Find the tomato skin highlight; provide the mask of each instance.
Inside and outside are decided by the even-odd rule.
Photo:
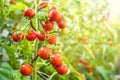
[[[41,58],[45,60],[49,58],[50,54],[50,50],[48,48],[44,47],[43,47],[38,50],[38,54]]]
[[[43,34],[42,33],[38,33],[37,36],[40,41],[44,41],[45,38]]]
[[[58,22],[57,21],[58,26],[60,29],[64,29],[66,26],[65,22],[63,20]]]
[[[24,17],[29,17],[29,19],[33,18],[35,14],[35,12],[32,8],[28,8],[24,10]]]
[[[50,44],[54,44],[58,41],[57,40],[56,36],[52,36],[49,40],[48,38],[48,43]]]
[[[62,65],[62,56],[59,54],[54,54],[50,61],[53,66],[56,67]]]
[[[24,36],[22,32],[20,32],[17,34],[13,33],[12,35],[12,39],[16,42],[22,41],[24,38]]]
[[[62,75],[63,75],[67,74],[68,70],[68,68],[66,64],[63,64],[57,67],[56,68],[57,72]]]
[[[26,39],[30,41],[32,41],[36,39],[37,35],[37,33],[32,29],[31,29],[29,34],[26,34]]]
[[[46,31],[48,31],[53,30],[54,26],[54,25],[53,21],[50,21],[50,19],[47,23],[43,23],[42,26]]]
[[[29,64],[25,64],[21,66],[20,67],[20,73],[25,76],[29,76],[32,72],[32,66]]]

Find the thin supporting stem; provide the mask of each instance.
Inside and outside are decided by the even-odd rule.
[[[37,72],[37,73],[42,79],[47,80],[49,79],[47,78],[42,74],[38,71]]]
[[[30,20],[30,24],[32,28],[36,31],[35,27],[33,25],[32,20]]]
[[[38,54],[32,59],[31,63],[33,64],[35,62],[39,55]]]
[[[50,76],[49,80],[52,80],[53,76],[57,74],[57,72],[55,72]]]
[[[37,70],[37,62],[38,61],[34,60],[33,67],[33,73],[32,77],[33,75],[32,80],[37,80],[37,72],[36,74]],[[33,58],[36,56],[38,48],[38,40],[35,40],[34,42],[34,46],[33,44],[35,52],[33,54]],[[35,30],[33,25],[31,25],[35,31],[36,29],[37,31],[38,25],[38,20],[36,18],[36,25]],[[37,0],[34,0],[35,8],[35,12],[37,12]],[[32,22],[31,21],[31,23],[32,23]]]

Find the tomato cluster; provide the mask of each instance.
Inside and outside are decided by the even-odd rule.
[[[59,74],[63,75],[67,74],[68,70],[68,68],[66,64],[64,62],[63,64],[62,57],[60,54],[55,54],[51,56],[50,55],[51,52],[50,49],[46,48],[47,47],[43,47],[38,50],[38,54],[41,58],[45,60],[49,59],[50,61],[50,62],[57,71]]]
[[[50,31],[54,29],[54,23],[56,22],[58,25],[59,29],[63,29],[67,26],[66,25],[64,21],[62,16],[55,6],[52,6],[48,11],[49,18],[48,20],[41,23],[41,25],[43,29],[43,31],[39,31],[34,29],[34,27],[30,22],[30,24],[32,28],[33,29],[30,29],[28,33],[24,34],[21,32],[17,33],[13,33],[12,35],[12,39],[16,42],[19,42],[25,39],[25,37],[28,41],[32,41],[36,40],[36,38],[41,41],[44,41],[46,44],[46,42],[52,45],[55,44],[56,44],[57,40],[57,37],[56,36],[49,33]],[[61,54],[55,54],[53,50],[44,46],[45,47],[41,47],[38,51],[37,57],[38,59],[38,56],[43,59],[45,60],[49,60],[49,61],[53,66],[59,74],[63,75],[67,74],[68,70],[68,66],[66,65],[62,59],[62,58]],[[29,64],[23,64],[25,65],[21,65],[20,70],[21,74],[25,76],[29,76],[32,72],[32,66]],[[35,16],[37,12],[35,12],[35,10],[31,8],[26,8],[28,9],[25,9],[23,14],[25,18],[28,18],[28,20],[32,21],[31,19]],[[47,7],[48,3],[48,0],[41,0],[43,1],[39,4],[38,9]]]
[[[66,26],[65,22],[64,21],[62,16],[55,6],[53,6],[49,9],[48,13],[49,11],[49,14],[50,20],[55,21],[57,22],[58,26],[60,29],[64,29]]]

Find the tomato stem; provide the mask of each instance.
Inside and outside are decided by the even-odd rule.
[[[32,80],[37,80],[37,72],[36,74],[37,70],[37,61],[33,59],[34,60],[33,67],[33,69]],[[35,40],[33,45],[34,47],[35,52],[33,54],[33,58],[34,58],[37,53],[38,47],[38,40]],[[33,26],[34,25],[31,25],[35,31],[36,30],[37,30],[38,26],[38,20],[36,18],[36,28],[35,30]],[[34,0],[35,8],[35,13],[37,10],[37,0]],[[31,23],[32,23],[32,22],[31,21]]]
[[[35,27],[33,25],[32,20],[30,20],[30,24],[32,28],[36,31]]]
[[[39,55],[38,54],[32,59],[31,63],[33,64],[35,62]]]
[[[38,71],[37,72],[37,73],[42,79],[47,80],[48,80],[45,76]]]

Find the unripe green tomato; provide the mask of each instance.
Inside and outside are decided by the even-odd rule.
[[[66,29],[61,29],[60,34],[65,35],[67,35],[69,33],[69,29],[65,28]]]

